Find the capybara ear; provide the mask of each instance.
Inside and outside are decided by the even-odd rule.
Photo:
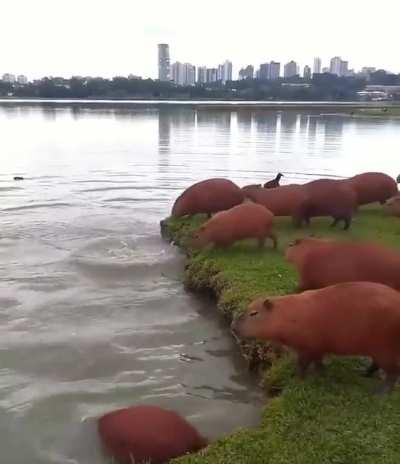
[[[265,299],[263,303],[264,308],[269,311],[272,310],[273,306],[273,304],[271,300],[267,299]]]

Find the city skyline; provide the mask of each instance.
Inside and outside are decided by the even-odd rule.
[[[382,0],[378,6],[387,13],[384,21],[378,19],[375,9],[353,2],[337,0],[334,9],[328,11],[322,1],[312,0],[291,3],[289,12],[286,4],[251,0],[246,8],[234,8],[230,2],[205,0],[200,7],[194,5],[194,9],[183,8],[178,0],[163,2],[154,0],[138,5],[128,0],[115,0],[111,9],[107,2],[89,0],[83,2],[71,0],[61,15],[52,0],[6,2],[2,7],[2,18],[18,18],[18,34],[12,21],[4,21],[0,30],[0,39],[3,45],[0,63],[0,74],[8,73],[27,75],[31,80],[50,75],[68,77],[73,75],[110,77],[131,74],[157,78],[157,67],[154,58],[154,43],[169,43],[175,58],[181,62],[208,66],[222,62],[227,58],[233,62],[237,71],[251,63],[257,65],[274,60],[282,64],[294,58],[300,66],[311,65],[313,56],[321,56],[326,67],[328,59],[337,55],[345,57],[356,70],[369,65],[396,73],[400,73],[400,56],[392,51],[397,40],[397,13],[400,8],[396,0]],[[271,19],[266,26],[265,18]]]

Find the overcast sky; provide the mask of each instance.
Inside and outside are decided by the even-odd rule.
[[[235,78],[240,67],[249,64],[258,65],[262,62],[277,60],[283,63],[293,59],[303,66],[312,62],[314,56],[321,56],[324,67],[332,56],[338,55],[349,60],[349,67],[374,66],[400,73],[400,30],[399,26],[400,0],[336,0],[332,1],[316,0],[200,0],[17,0],[3,0],[1,4],[0,49],[0,75],[6,72],[26,74],[30,79],[50,75],[56,76],[89,75],[107,77],[132,73],[146,77],[157,77],[157,42],[170,43],[171,60],[187,61],[197,65],[214,66],[228,58],[233,62]]]

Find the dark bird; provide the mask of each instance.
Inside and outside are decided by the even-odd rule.
[[[20,176],[15,176],[14,179],[16,181],[24,180],[24,178]]]
[[[280,180],[282,176],[283,178],[283,174],[279,173],[278,173],[275,179],[272,180],[267,182],[264,184],[264,188],[270,189],[271,188],[275,188],[280,186]]]

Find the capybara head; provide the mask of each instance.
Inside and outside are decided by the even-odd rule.
[[[308,237],[299,238],[289,243],[288,247],[285,253],[285,259],[289,262],[294,263],[300,256],[306,250],[311,246],[313,246],[331,241],[331,239],[325,238],[320,238],[313,236],[306,236]]]
[[[264,298],[260,298],[250,303],[250,304],[244,313],[234,320],[231,326],[232,331],[242,338],[263,338],[266,329],[271,322],[273,322],[274,314],[277,310],[273,300]]]
[[[211,243],[209,241],[209,236],[208,229],[205,224],[204,224],[194,231],[192,235],[192,239],[190,245],[194,248],[199,249],[204,248],[207,244]]]

